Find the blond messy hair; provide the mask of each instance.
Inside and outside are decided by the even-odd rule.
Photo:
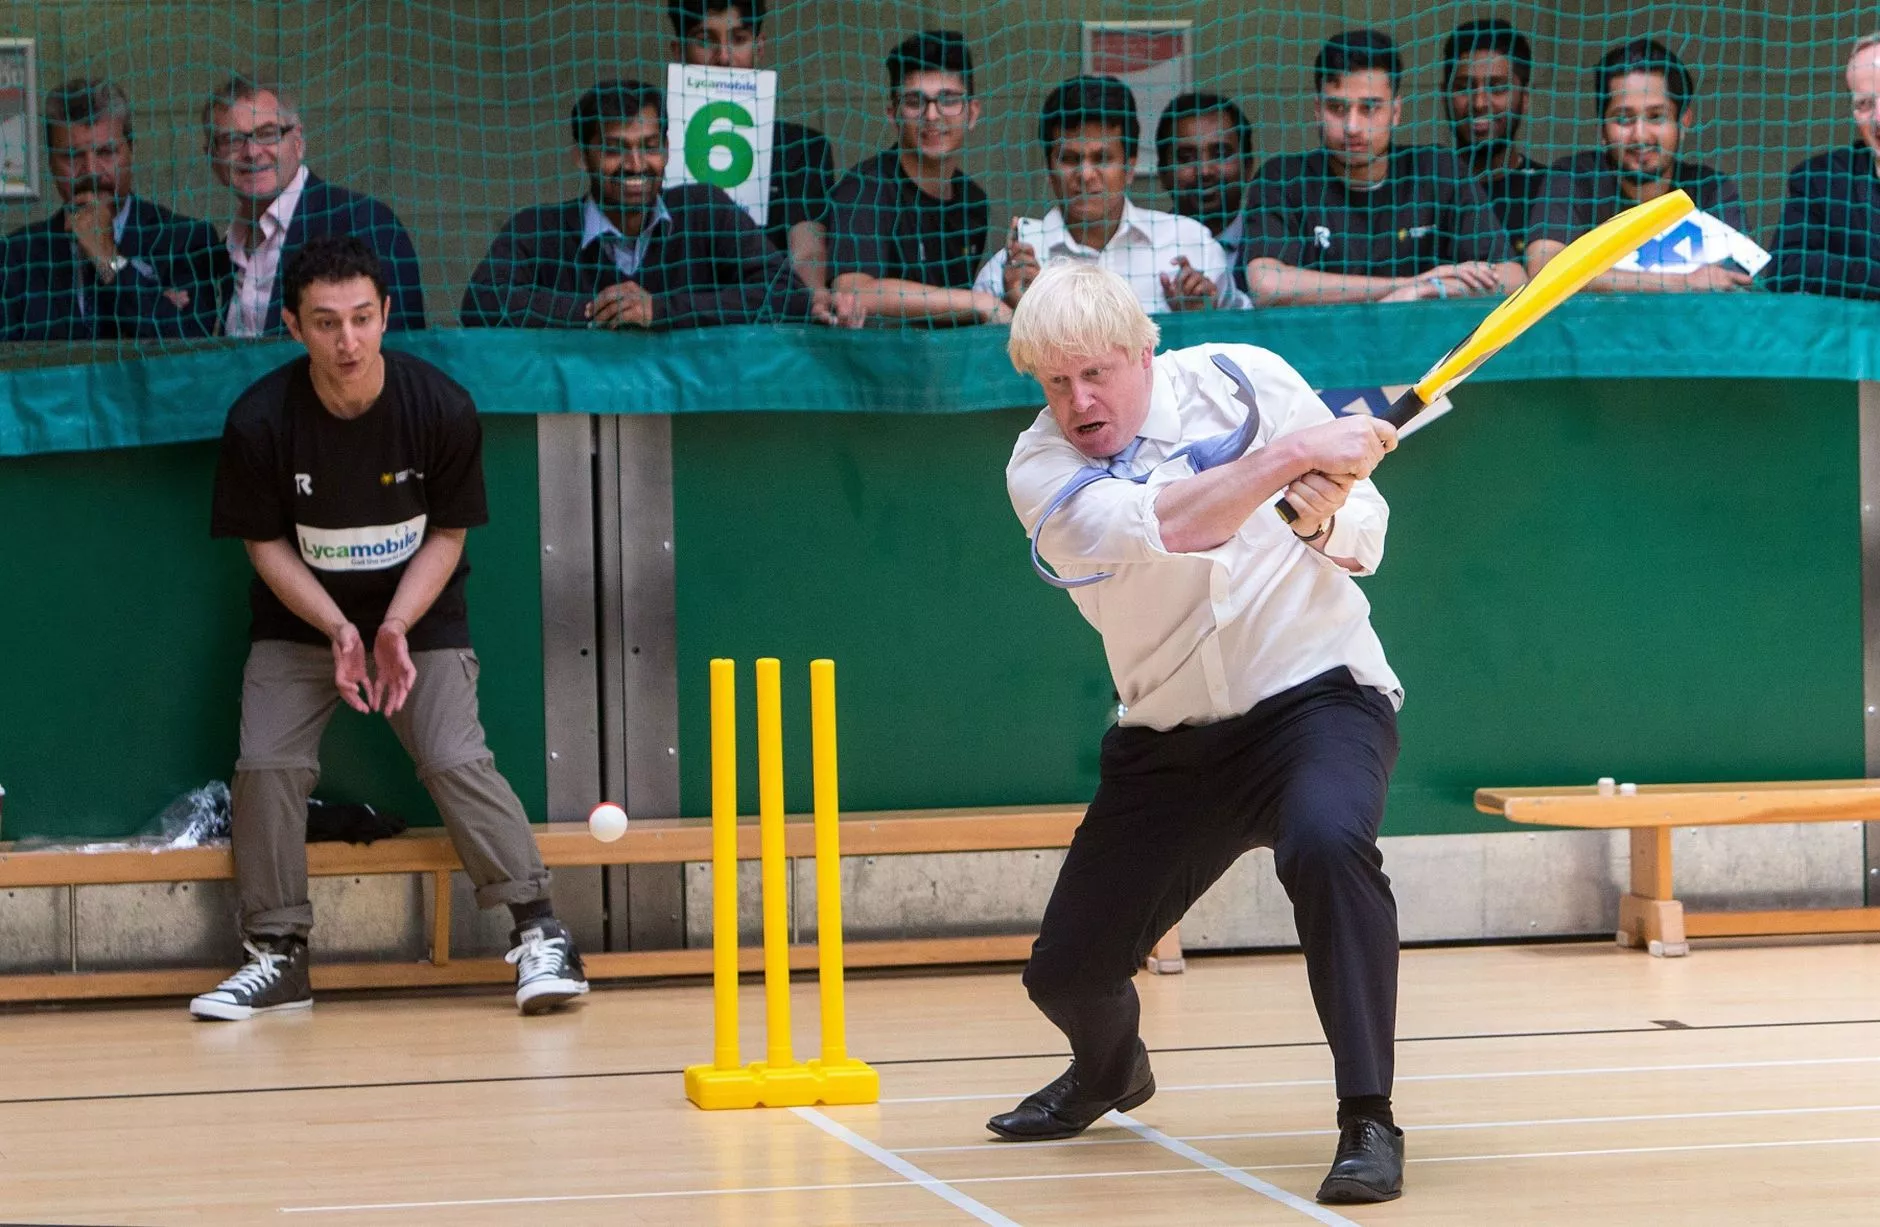
[[[1013,315],[1007,353],[1018,372],[1036,376],[1046,365],[1063,359],[1095,358],[1120,348],[1132,354],[1157,347],[1160,327],[1145,313],[1129,284],[1115,273],[1085,261],[1060,258],[1049,263],[1023,295]]]

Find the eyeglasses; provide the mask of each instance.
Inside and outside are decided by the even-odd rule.
[[[969,97],[961,91],[943,91],[934,95],[915,90],[901,92],[896,99],[896,107],[899,114],[910,119],[923,117],[931,105],[942,118],[956,118],[964,113]]]
[[[279,146],[286,137],[297,129],[297,125],[277,125],[264,125],[249,131],[217,129],[211,135],[211,146],[216,153],[224,155],[235,153],[250,144],[262,149],[273,149]]]

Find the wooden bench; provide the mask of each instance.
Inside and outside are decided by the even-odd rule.
[[[1656,957],[1687,954],[1689,937],[1747,936],[1871,932],[1880,931],[1880,907],[1688,913],[1675,895],[1670,832],[1677,827],[1880,820],[1880,780],[1859,779],[1834,781],[1642,785],[1633,796],[1601,795],[1595,786],[1520,789],[1486,788],[1475,793],[1476,809],[1520,823],[1568,827],[1630,830],[1630,891],[1622,897],[1616,940],[1621,946],[1640,946]]]
[[[322,842],[308,845],[309,876],[431,875],[430,955],[425,961],[315,962],[312,971],[315,988],[338,989],[503,983],[515,973],[501,958],[453,959],[450,949],[452,873],[462,868],[443,830],[429,827],[367,845]],[[891,811],[846,814],[840,827],[845,857],[1064,848],[1083,815],[1082,807],[997,807],[980,809]],[[56,849],[17,850],[0,843],[0,889],[232,879],[232,859],[226,846],[185,850],[88,852]],[[711,861],[710,822],[705,819],[635,820],[620,841],[602,844],[591,837],[585,824],[548,824],[534,828],[544,862],[550,868]],[[148,970],[0,974],[0,1001],[192,995],[212,987],[228,974],[228,967]],[[1027,958],[1032,936],[1018,935],[846,941],[845,965],[866,967],[1017,961]],[[583,953],[584,963],[592,979],[707,975],[713,952],[706,948]],[[807,816],[792,817],[786,829],[786,854],[792,858],[813,856],[813,830]],[[1181,971],[1180,935],[1172,930],[1151,956],[1151,971]],[[758,830],[754,820],[740,828],[740,858],[758,858]],[[795,970],[815,967],[814,944],[791,947],[790,962]],[[761,947],[742,951],[744,970],[761,969]]]

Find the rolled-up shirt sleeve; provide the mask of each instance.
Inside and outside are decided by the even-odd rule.
[[[1193,473],[1186,459],[1162,463],[1143,483],[1113,478],[1093,481],[1077,492],[1050,517],[1039,540],[1039,554],[1056,570],[1070,578],[1115,565],[1163,560],[1173,556],[1163,545],[1155,503],[1162,486]],[[1067,445],[1036,442],[1030,431],[1021,440],[1007,471],[1008,493],[1028,536],[1057,494],[1087,463]]]

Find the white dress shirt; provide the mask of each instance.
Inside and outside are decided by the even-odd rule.
[[[236,270],[236,284],[225,322],[226,335],[257,338],[264,330],[289,226],[309,178],[309,170],[303,165],[285,189],[271,202],[256,224],[238,218],[230,227],[225,241]],[[251,225],[259,225],[261,240],[250,249],[247,242]]]
[[[1042,221],[1042,238],[1033,246],[1040,266],[1061,255],[1090,261],[1119,274],[1130,284],[1145,312],[1156,314],[1170,311],[1159,280],[1164,273],[1174,278],[1180,270],[1172,262],[1180,255],[1217,287],[1216,306],[1231,309],[1251,308],[1251,299],[1236,287],[1228,256],[1203,223],[1184,216],[1140,208],[1126,198],[1119,226],[1101,251],[1084,246],[1070,236],[1060,210],[1054,207]],[[1003,298],[1006,248],[1002,245],[979,271],[972,289]]]
[[[1214,352],[1229,355],[1249,378],[1262,417],[1252,448],[1294,431],[1332,420],[1332,414],[1299,374],[1271,351],[1247,345],[1207,345],[1163,353],[1154,359],[1153,389],[1136,470],[1154,469],[1144,484],[1118,479],[1093,481],[1048,520],[1039,543],[1041,556],[1066,578],[1109,570],[1112,578],[1068,591],[1085,618],[1100,632],[1124,712],[1120,722],[1163,730],[1238,716],[1268,698],[1340,665],[1399,705],[1403,691],[1369,622],[1370,605],[1349,572],[1327,555],[1355,559],[1367,575],[1381,562],[1389,508],[1369,479],[1356,483],[1321,553],[1299,539],[1269,505],[1254,510],[1233,538],[1210,550],[1175,554],[1164,548],[1154,503],[1162,487],[1195,472],[1187,458],[1165,462],[1180,445],[1231,431],[1247,417],[1232,381],[1209,361]],[[1057,490],[1090,461],[1070,443],[1046,408],[1019,438],[1007,469],[1008,493],[1028,533]]]

